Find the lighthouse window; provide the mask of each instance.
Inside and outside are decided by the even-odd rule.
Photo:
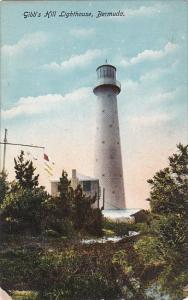
[[[111,77],[111,70],[108,66],[107,68],[107,76],[110,77]]]
[[[105,141],[102,141],[103,144],[105,144]]]
[[[99,77],[102,77],[102,71],[100,67],[99,72]]]
[[[100,67],[97,71],[97,74],[98,78],[106,77],[115,78],[115,72],[114,68],[113,68],[110,66],[104,66]]]
[[[83,191],[90,192],[91,190],[91,181],[83,181]]]
[[[115,194],[115,191],[112,191],[113,194]]]
[[[105,175],[106,174],[102,174],[103,178]]]
[[[103,66],[100,70],[100,77],[104,77],[104,73]]]
[[[101,68],[101,77],[105,76],[104,75],[103,68]]]
[[[112,69],[112,75],[114,79],[115,77],[115,71],[116,70]]]
[[[114,125],[110,124],[109,127],[112,127]]]
[[[107,77],[107,68],[105,67],[103,67],[103,77]]]
[[[102,69],[100,67],[97,71],[98,75],[98,78],[101,78],[102,76]]]
[[[102,71],[102,77],[105,77],[105,70],[103,66]]]
[[[102,110],[103,114],[105,111],[106,110]]]

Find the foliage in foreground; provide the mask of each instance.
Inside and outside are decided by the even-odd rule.
[[[167,291],[171,295],[171,299],[180,299],[183,297],[182,292],[183,287],[187,284],[188,280],[188,230],[188,217],[187,219],[188,211],[188,145],[186,146],[180,144],[177,146],[178,152],[169,157],[169,166],[163,170],[156,173],[153,179],[148,180],[148,182],[151,186],[151,191],[149,200],[150,202],[152,215],[151,228],[151,232],[154,236],[153,241],[153,248],[156,248],[158,256],[164,261],[165,265],[163,272],[159,276],[158,282],[162,289]],[[149,250],[149,246],[146,251],[146,254]],[[155,251],[150,253],[155,253]]]
[[[1,172],[0,175],[0,205],[4,200],[5,196],[9,189],[9,186],[7,180],[7,174],[3,172]]]
[[[2,209],[1,218],[3,224],[2,228],[5,233],[24,233],[37,235],[44,234],[44,233],[56,236],[60,235],[69,236],[74,236],[78,234],[78,232],[84,232],[95,235],[102,235],[102,214],[100,210],[92,207],[96,200],[96,197],[86,197],[80,185],[74,191],[72,188],[67,174],[64,170],[60,179],[59,188],[59,196],[53,198],[45,191],[44,187],[40,186],[38,180],[39,175],[34,175],[35,169],[32,162],[24,159],[24,153],[22,150],[20,156],[16,159],[14,159],[15,165],[16,181],[13,181],[10,185],[6,180],[6,175],[2,174],[0,177],[0,189],[1,211]]]
[[[188,214],[188,145],[186,146],[179,144],[177,147],[179,152],[169,157],[169,166],[163,169],[156,173],[153,179],[149,179],[148,182],[151,186],[150,198],[148,200],[150,203],[152,213],[163,215],[174,214],[181,216],[185,218]]]
[[[49,237],[42,243],[25,245],[20,248],[16,246],[14,251],[10,249],[2,252],[2,258],[0,262],[2,285],[9,290],[32,290],[38,292],[37,300],[84,299],[115,299],[120,298],[131,299],[155,299],[146,295],[147,288],[152,288],[154,284],[158,292],[169,294],[171,300],[182,300],[183,296],[182,290],[188,281],[188,259],[187,255],[188,247],[187,215],[188,195],[188,147],[180,144],[178,148],[178,153],[172,155],[169,159],[169,166],[163,170],[157,172],[153,178],[148,181],[151,186],[150,202],[151,211],[144,224],[135,224],[135,230],[139,229],[141,235],[131,238],[127,238],[116,244],[111,243],[90,245],[72,244],[70,240],[66,242],[61,241],[57,246],[47,245],[45,241],[49,241]],[[99,221],[93,215],[93,211],[100,218],[97,211],[91,209],[91,204],[94,199],[87,199],[78,186],[76,194],[71,190],[66,173],[63,173],[60,185],[60,196],[55,199],[44,197],[45,217],[44,228],[54,233],[66,235],[68,231],[91,232]],[[31,209],[33,203],[35,208],[35,201],[31,202],[28,207],[15,197],[12,197],[11,204],[16,200],[16,205],[8,206],[10,215],[19,220],[20,224],[25,224],[26,220],[18,218],[19,210],[17,206],[21,204],[19,208],[23,211]],[[103,223],[105,230],[121,235],[126,234],[129,228],[127,224],[117,224],[106,221]],[[16,186],[12,185],[11,192],[17,193]],[[34,191],[41,187],[35,184]],[[20,191],[25,192],[25,186]],[[6,193],[10,196],[10,190]],[[80,210],[80,203],[83,208]]]
[[[148,298],[144,294],[144,289],[147,285],[147,281],[141,281],[142,271],[142,264],[140,264],[137,256],[131,243],[127,243],[116,244],[110,243],[106,244],[84,245],[76,245],[58,244],[61,248],[58,250],[52,247],[45,247],[39,248],[36,246],[28,247],[24,249],[16,248],[15,251],[9,250],[2,253],[2,257],[0,263],[1,270],[2,286],[11,290],[32,290],[38,292],[38,299],[44,300],[45,299],[72,299],[82,299],[86,300],[91,299],[116,299],[125,297],[125,299],[137,299],[143,300]]]

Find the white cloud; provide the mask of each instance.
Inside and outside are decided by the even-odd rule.
[[[29,48],[34,48],[42,46],[47,40],[47,37],[45,33],[43,32],[36,32],[34,33],[28,34],[23,36],[16,44],[10,45],[3,45],[2,48],[2,54],[10,57],[15,56],[19,54],[21,54],[26,50],[31,49]]]
[[[171,89],[169,90],[155,86],[148,86],[138,81],[127,80],[123,82],[122,93],[119,97],[122,97],[119,99],[122,99],[123,104],[125,99],[126,100],[125,111],[129,110],[129,115],[133,115],[134,116],[135,111],[143,112],[142,113],[142,115],[146,115],[153,111],[157,110],[162,109],[171,103],[175,103],[175,101],[177,101],[179,93],[179,89]]]
[[[164,91],[156,93],[152,94],[154,95],[151,94],[150,98],[150,102],[154,103],[154,102],[158,103],[162,103],[167,101],[172,100],[175,98],[176,94],[176,90],[171,90],[173,91]]]
[[[155,60],[160,59],[174,52],[178,47],[178,45],[170,42],[168,42],[163,49],[159,50],[149,50],[147,49],[142,52],[137,54],[136,56],[131,58],[132,59],[123,59],[120,61],[120,65],[125,66],[127,66],[134,65],[147,60]]]
[[[88,99],[91,93],[91,89],[84,87],[86,88],[81,88],[74,91],[65,95],[55,94],[42,95],[35,97],[30,96],[28,97],[24,97],[20,98],[20,99],[15,106],[7,110],[2,111],[2,117],[6,119],[8,118],[12,118],[23,115],[31,115],[45,113],[53,111],[56,111],[62,103],[69,101],[79,101]]]
[[[70,29],[70,34],[75,37],[78,38],[87,38],[93,35],[94,35],[95,31],[93,28],[88,29],[84,28],[75,28],[71,30]]]
[[[153,6],[141,6],[137,8],[133,9],[134,8],[124,8],[124,6],[121,10],[124,14],[125,17],[120,17],[114,18],[113,16],[108,18],[101,18],[99,19],[107,20],[112,19],[120,22],[129,20],[133,18],[145,17],[149,17],[158,14],[160,14],[162,10],[163,12],[166,6],[158,3],[159,4],[157,4]]]
[[[177,116],[169,111],[169,106],[170,102],[178,101],[179,93],[179,89],[175,88],[167,88],[163,87],[159,84],[158,79],[163,80],[162,75],[166,75],[167,69],[162,69],[157,68],[144,74],[136,81],[129,79],[122,82],[122,95],[118,96],[122,99],[123,106],[126,102],[125,109],[127,115],[127,119],[132,129],[133,128],[139,128],[152,126],[157,127],[161,125],[169,122]],[[171,67],[169,67],[169,72],[171,71]],[[138,113],[135,115],[136,111]]]
[[[142,97],[147,96],[147,98],[152,99],[157,99],[162,101],[162,99],[170,99],[176,96],[177,92],[178,92],[177,89],[164,90],[161,85],[160,83],[163,78],[172,73],[176,64],[177,63],[173,63],[172,65],[167,68],[159,68],[153,69],[147,72],[143,73],[137,81],[134,81],[130,79],[124,80],[121,85],[122,87],[122,91],[129,95],[133,95],[134,98],[136,94],[137,96],[141,95]]]
[[[158,68],[147,72],[142,75],[141,74],[140,81],[140,82],[144,83],[148,83],[148,82],[160,80],[162,77],[163,76],[168,73],[173,69],[171,67],[167,69],[165,68]]]
[[[133,126],[143,127],[144,126],[159,126],[163,124],[172,120],[173,118],[173,116],[169,114],[165,113],[158,113],[160,114],[156,114],[144,116],[137,116],[129,117],[128,120],[131,124]]]
[[[121,83],[121,90],[123,94],[125,91],[125,94],[130,94],[134,93],[138,91],[140,87],[140,85],[139,81],[135,81],[131,79],[126,79],[128,80],[123,80]]]
[[[160,6],[156,6],[158,5],[154,6],[142,6],[136,9],[125,9],[125,13],[127,17],[148,16],[158,13],[160,13]]]
[[[88,50],[84,53],[79,55],[74,55],[69,58],[69,59],[62,62],[61,63],[53,62],[49,64],[45,64],[43,67],[46,69],[55,70],[71,70],[78,67],[83,67],[89,64],[94,60],[99,57],[104,53],[104,51],[97,49],[93,49],[95,50]]]

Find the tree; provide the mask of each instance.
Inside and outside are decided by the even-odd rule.
[[[102,231],[102,214],[100,209],[92,207],[96,200],[96,194],[94,197],[88,196],[86,196],[83,192],[81,185],[78,185],[75,191],[74,190],[73,209],[73,217],[75,228],[78,230],[83,230],[89,233],[97,235],[101,235]]]
[[[1,218],[4,224],[4,228],[10,232],[27,231],[37,234],[41,232],[44,216],[44,204],[49,196],[42,186],[39,186],[38,179],[39,175],[34,175],[35,167],[34,169],[32,161],[24,161],[24,153],[22,150],[20,156],[16,159],[14,159],[16,176],[17,181],[13,181],[10,186],[9,190],[6,194],[1,205],[2,212],[1,213]]]
[[[3,172],[1,172],[0,175],[0,204],[2,203],[5,197],[5,196],[9,189],[9,185],[7,181],[7,174]]]
[[[151,186],[150,198],[149,199],[153,218],[151,223],[152,235],[154,234],[158,240],[158,244],[160,247],[155,246],[159,256],[161,256],[166,265],[162,272],[158,278],[158,282],[164,291],[165,290],[171,295],[172,299],[182,298],[182,288],[187,283],[188,277],[187,271],[188,259],[187,253],[188,251],[188,222],[187,218],[188,210],[188,146],[177,145],[178,152],[169,157],[169,166],[164,169],[157,172],[153,178],[148,180],[148,182]]]
[[[46,230],[51,234],[59,234],[63,235],[68,236],[74,235],[74,231],[72,218],[73,200],[73,190],[71,186],[71,182],[68,179],[68,174],[63,169],[62,174],[58,187],[59,195],[55,197],[50,197],[46,203],[45,204],[45,224]]]
[[[150,198],[149,199],[152,213],[161,214],[165,215],[171,213],[186,216],[188,213],[188,146],[178,145],[177,145],[178,150],[178,154],[173,154],[169,159],[169,167],[166,168],[157,172],[153,178],[148,180],[148,182],[151,186]]]
[[[39,185],[38,180],[39,175],[34,175],[34,171],[37,169],[33,167],[33,162],[28,160],[25,161],[24,156],[24,151],[21,151],[20,157],[19,155],[17,159],[14,158],[14,162],[15,164],[14,169],[15,167],[16,178],[20,186],[25,189],[33,189],[37,187]]]
[[[71,181],[68,180],[68,174],[63,169],[62,174],[58,187],[59,195],[59,203],[61,207],[61,211],[62,217],[70,217],[72,213],[72,208],[73,202],[72,204],[73,198],[73,190],[71,186]]]
[[[90,197],[86,197],[84,193],[83,192],[82,187],[79,185],[78,185],[74,193],[74,220],[75,226],[78,230],[83,229],[86,225],[88,221],[89,216],[91,212],[91,206],[95,201],[95,199]]]
[[[37,234],[40,234],[42,230],[42,223],[44,216],[44,205],[45,201],[48,197],[48,194],[44,191],[43,187],[39,187],[34,190],[24,189],[21,187],[16,187],[16,190],[13,186],[13,189],[9,191],[6,195],[4,200],[1,206],[2,211],[1,216],[2,219],[5,223],[5,230],[11,233],[25,232]]]
[[[100,210],[92,207],[96,200],[96,197],[86,196],[83,192],[82,188],[79,184],[75,190],[71,187],[71,182],[68,178],[68,174],[63,170],[58,187],[59,192],[58,196],[50,199],[46,204],[47,216],[47,229],[51,229],[61,234],[69,235],[74,233],[73,232],[75,229],[78,233],[81,231],[97,235],[99,235],[102,233],[102,214]]]

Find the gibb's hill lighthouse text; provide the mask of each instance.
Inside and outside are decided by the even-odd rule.
[[[42,12],[37,11],[33,10],[34,11],[25,11],[23,12],[23,16],[25,19],[28,18],[48,18],[46,19],[52,18],[56,18],[58,17],[68,19],[66,18],[82,17],[91,18],[96,17],[94,18],[109,17],[125,17],[126,15],[126,13],[125,12],[120,10],[116,11],[109,12],[99,11],[94,12],[84,11],[83,12],[77,11],[57,11],[53,10]]]

